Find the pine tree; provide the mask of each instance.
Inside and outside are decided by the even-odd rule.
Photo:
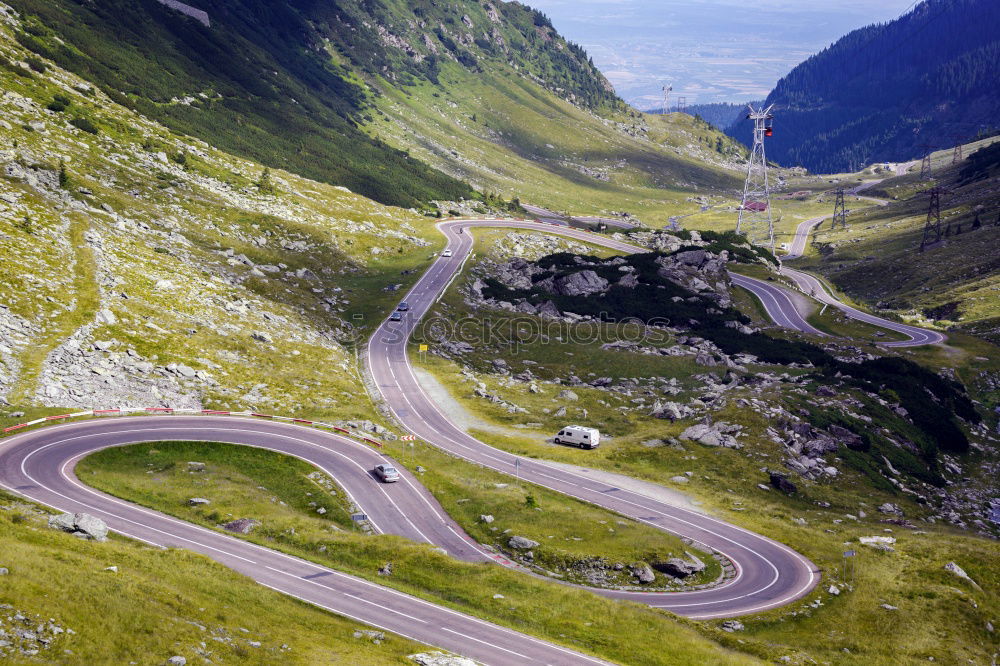
[[[272,181],[269,167],[265,167],[257,183],[256,183],[259,193],[264,194],[273,195],[275,192],[275,187]]]
[[[66,160],[60,159],[59,165],[59,169],[58,178],[59,186],[63,189],[68,189],[70,182],[70,177],[66,168],[65,161]]]

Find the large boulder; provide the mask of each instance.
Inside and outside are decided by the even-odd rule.
[[[260,525],[260,522],[256,520],[247,518],[241,518],[222,525],[223,529],[240,534],[248,534],[256,527]]]
[[[720,423],[715,425],[702,423],[691,426],[684,430],[679,437],[681,440],[692,441],[699,443],[706,446],[731,448],[738,449],[743,446],[731,435],[724,431],[730,429],[728,424]]]
[[[689,559],[687,560],[680,558],[670,558],[664,562],[660,562],[656,563],[656,568],[672,576],[679,578],[684,578],[702,572],[706,567],[702,561],[691,553],[686,553]]]
[[[655,582],[655,573],[651,566],[644,562],[637,562],[630,567],[630,569],[633,574],[641,584],[649,584]]]
[[[848,429],[838,425],[834,424],[828,427],[830,433],[842,443],[852,450],[861,451],[866,450],[868,446],[862,437]]]
[[[85,513],[79,513],[73,514],[65,513],[60,515],[50,517],[48,523],[50,527],[71,533],[82,538],[90,539],[101,542],[106,541],[109,529],[104,521],[100,519]]]
[[[797,492],[797,488],[785,475],[775,472],[770,472],[770,485],[787,494],[792,494]]]
[[[896,516],[903,516],[904,514],[903,510],[897,505],[892,503],[884,503],[877,508],[880,513]]]
[[[555,293],[567,296],[587,296],[606,291],[609,285],[608,281],[592,270],[584,270],[554,279],[553,288]]]
[[[508,542],[508,546],[515,549],[526,550],[539,546],[539,542],[534,541],[525,537],[519,536],[512,536]]]

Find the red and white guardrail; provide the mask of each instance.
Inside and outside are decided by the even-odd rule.
[[[3,428],[3,435],[26,428],[51,422],[74,418],[94,416],[98,417],[107,416],[115,416],[131,414],[175,414],[217,416],[237,416],[258,418],[321,427],[352,437],[381,448],[383,444],[379,441],[359,434],[345,428],[324,422],[292,417],[247,411],[201,410],[190,408],[150,407],[140,408],[98,409],[43,417],[23,423]]]

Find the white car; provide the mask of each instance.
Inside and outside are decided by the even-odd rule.
[[[571,445],[586,449],[593,449],[598,447],[600,442],[600,432],[596,429],[574,425],[563,428],[554,438],[554,443]]]
[[[452,257],[453,253],[451,249],[446,249],[442,251],[441,256],[444,257]]]
[[[400,478],[398,471],[390,465],[386,464],[379,464],[374,467],[373,472],[382,482],[386,483],[397,482]]]

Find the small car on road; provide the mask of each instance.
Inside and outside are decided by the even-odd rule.
[[[410,310],[410,306],[409,305],[406,301],[401,301],[397,307],[397,311],[402,312],[408,311]]]
[[[389,321],[401,321],[402,319],[402,315],[399,311],[395,311],[389,315]]]
[[[454,252],[450,249],[446,249],[442,251],[441,256],[444,257],[452,257]]]
[[[400,478],[398,471],[390,465],[386,464],[379,464],[374,467],[373,472],[375,476],[385,483],[397,482]]]

